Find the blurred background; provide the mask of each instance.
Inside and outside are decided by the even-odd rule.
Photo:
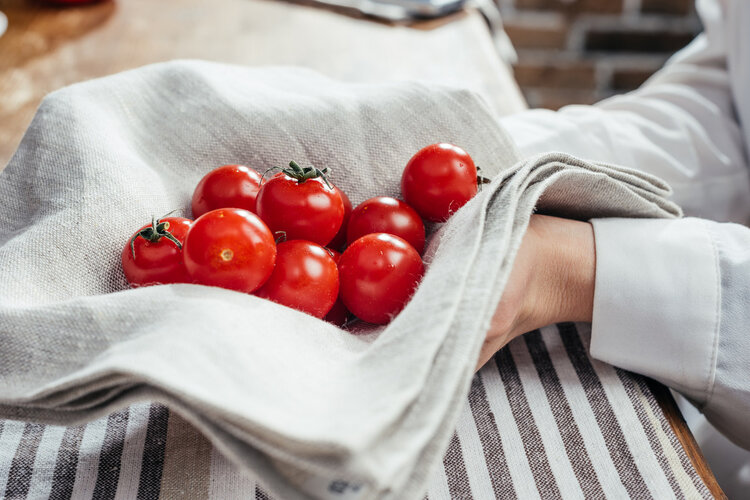
[[[518,61],[514,66],[514,75],[530,107],[539,107],[555,109],[570,103],[591,104],[609,96],[635,89],[664,64],[670,55],[686,45],[702,30],[692,0],[496,0],[500,8],[504,27],[518,54]]]
[[[692,0],[478,0],[478,4],[487,18],[487,3],[499,10],[502,25],[519,58],[512,66],[515,79],[529,106],[556,109],[568,104],[591,104],[610,96],[635,89],[665,63],[669,56],[684,46],[702,30]],[[0,54],[0,63],[12,63],[38,50],[46,50],[70,36],[76,36],[102,22],[111,12],[111,5],[90,9],[92,15],[84,17],[56,16],[58,34],[40,39],[38,27],[33,21],[39,9],[97,3],[86,0],[58,0],[54,1],[0,0],[0,10],[12,11],[16,28],[22,28],[27,34],[24,45],[13,47],[13,53]],[[449,12],[462,6],[463,0],[319,0],[326,6],[349,16],[374,17],[361,15],[360,10],[384,17],[409,19],[409,14],[398,10],[393,4],[408,4],[412,12]],[[0,12],[0,35],[5,30],[5,18]],[[300,0],[304,5],[315,5],[315,0]]]

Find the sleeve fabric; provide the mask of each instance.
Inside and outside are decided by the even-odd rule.
[[[597,359],[653,378],[675,389],[693,402],[717,428],[740,446],[750,449],[750,428],[746,421],[750,411],[750,255],[750,229],[740,225],[693,218],[671,220],[647,219],[593,219],[597,265],[592,330],[591,353]]]
[[[637,91],[608,99],[594,106],[568,106],[559,111],[531,110],[501,119],[524,156],[550,151],[562,151],[587,159],[624,165],[657,175],[673,185],[675,200],[691,218],[672,220],[593,219],[596,247],[596,273],[591,352],[598,359],[654,378],[684,394],[699,407],[711,422],[740,446],[750,449],[750,324],[750,230],[744,226],[711,221],[750,222],[750,179],[746,147],[750,142],[750,104],[747,90],[750,79],[750,45],[742,43],[750,38],[750,3],[739,0],[704,0],[697,4],[706,31],[680,52]]]
[[[548,110],[532,110],[504,117],[501,121],[524,155],[553,151],[561,151],[587,159],[624,165],[654,174],[669,182],[675,191],[674,198],[687,214],[714,220],[747,223],[750,218],[750,179],[744,142],[750,140],[750,133],[740,127],[732,85],[735,73],[728,70],[728,47],[736,48],[741,40],[730,40],[725,20],[728,15],[747,17],[750,9],[731,6],[736,12],[727,13],[728,6],[715,0],[706,0],[697,5],[706,30],[673,58],[637,91],[602,101],[594,106],[567,106],[556,112]]]

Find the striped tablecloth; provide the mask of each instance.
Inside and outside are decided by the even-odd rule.
[[[712,498],[708,490],[686,456],[663,413],[642,378],[591,359],[586,352],[590,334],[589,325],[562,324],[529,333],[498,353],[476,376],[442,466],[436,470],[427,492],[428,499],[555,498]],[[11,499],[221,499],[274,498],[257,479],[241,473],[184,420],[159,404],[140,403],[81,427],[64,427],[0,420],[0,498]],[[329,484],[330,498],[346,498],[351,485],[335,483]]]

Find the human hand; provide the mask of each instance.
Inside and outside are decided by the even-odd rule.
[[[591,321],[593,305],[595,268],[595,253],[593,229],[589,223],[542,215],[532,215],[528,228],[518,252],[507,284],[494,315],[478,360],[477,369],[481,368],[494,354],[512,339],[522,334],[553,323],[568,321]]]

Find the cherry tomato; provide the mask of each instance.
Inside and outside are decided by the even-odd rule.
[[[205,175],[199,182],[194,191],[192,199],[192,211],[194,217],[198,217],[209,211],[221,208],[239,208],[254,212],[257,194],[261,184],[261,175],[253,169],[242,165],[224,165],[213,170]]]
[[[224,208],[208,212],[195,220],[185,239],[183,251],[183,258],[188,274],[193,282],[205,285],[216,286],[248,293],[253,292],[265,282],[272,273],[276,259],[276,246],[273,236],[268,228],[258,216],[246,210],[233,208]]]
[[[338,297],[331,309],[326,315],[323,319],[328,322],[334,325],[341,327],[345,326],[349,319],[350,313],[344,304],[340,297]]]
[[[417,212],[404,202],[390,197],[376,197],[367,200],[354,209],[348,224],[347,233],[347,239],[350,243],[367,234],[374,233],[386,233],[398,236],[405,240],[421,254],[424,248],[425,238],[425,230],[423,222]]]
[[[301,240],[293,240],[277,244],[276,266],[267,282],[254,293],[256,295],[309,314],[321,319],[330,311],[338,296],[339,283],[337,266],[334,260],[326,249],[312,242]]]
[[[342,253],[337,250],[330,248],[326,248],[329,254],[333,259],[336,263],[337,265],[339,261]]]
[[[344,206],[344,217],[340,229],[334,238],[329,242],[327,246],[332,249],[342,250],[345,246],[347,241],[347,228],[349,219],[353,209],[351,201],[345,193],[333,184],[334,189],[338,192],[342,199]]]
[[[157,284],[178,283],[185,283],[190,281],[183,264],[181,247],[184,241],[189,228],[193,221],[189,219],[177,217],[166,217],[159,219],[154,219],[150,225],[144,226],[135,233],[124,247],[121,256],[122,267],[127,280],[132,286],[144,286]]]
[[[355,315],[365,321],[376,324],[386,324],[402,310],[412,295],[424,272],[423,264],[417,251],[403,239],[386,233],[372,233],[359,238],[346,249],[339,260],[340,293],[345,306]]]
[[[282,175],[276,175],[264,183],[259,192],[256,203],[256,211],[273,233],[284,232],[287,240],[306,240],[324,246],[330,242],[339,230],[344,216],[344,204],[338,192],[328,185],[324,177],[325,172],[311,167],[301,168],[294,162],[290,162],[290,168],[282,170]]]
[[[350,313],[346,308],[339,294],[336,301],[331,309],[323,319],[328,322],[340,327],[343,327],[349,319]],[[328,247],[327,249],[337,265],[342,253]]]
[[[451,144],[441,143],[427,146],[416,153],[408,162],[402,175],[401,190],[404,200],[417,211],[422,218],[434,222],[444,222],[477,193],[477,170],[472,158],[462,149]]]

